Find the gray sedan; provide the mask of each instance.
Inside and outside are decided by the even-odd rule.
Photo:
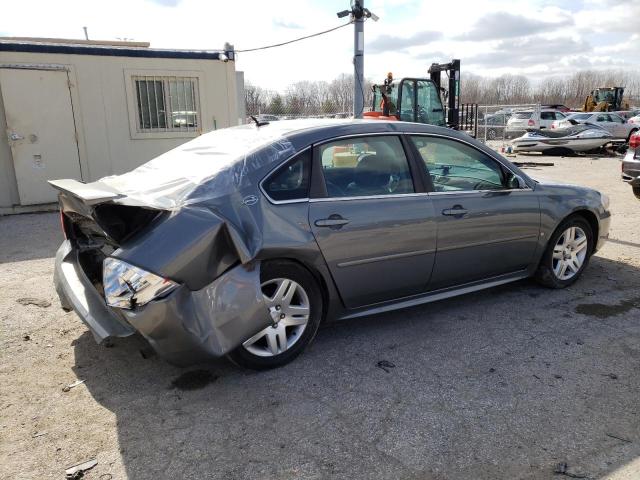
[[[64,309],[74,309],[100,343],[109,336],[123,337],[139,332],[162,357],[182,365],[225,354],[242,366],[258,369],[277,367],[291,361],[311,342],[322,320],[360,317],[438,300],[530,277],[551,288],[563,288],[575,282],[608,236],[610,216],[607,196],[584,187],[536,182],[500,155],[464,134],[444,128],[402,122],[314,120],[242,126],[208,133],[169,152],[128,173],[87,184],[65,179],[50,182],[59,190],[62,224],[66,238],[56,255],[55,284]]]

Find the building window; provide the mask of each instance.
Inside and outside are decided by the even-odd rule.
[[[158,76],[134,76],[134,81],[137,111],[137,132],[198,132],[200,126],[198,81],[196,77]]]

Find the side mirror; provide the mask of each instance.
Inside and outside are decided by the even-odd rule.
[[[518,175],[513,175],[510,180],[510,185],[509,185],[511,189],[524,189],[528,188],[528,186],[524,179]]]

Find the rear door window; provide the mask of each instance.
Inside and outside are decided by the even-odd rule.
[[[414,186],[407,158],[400,140],[397,136],[372,136],[343,139],[321,145],[318,148],[326,189],[328,196],[333,198],[344,197],[389,195],[415,193]]]

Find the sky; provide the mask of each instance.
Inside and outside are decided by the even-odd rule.
[[[378,84],[391,70],[395,77],[426,76],[429,64],[460,57],[463,72],[495,77],[506,73],[527,75],[535,84],[551,76],[570,74],[578,69],[640,69],[640,0],[456,0],[452,1],[366,0],[364,5],[379,17],[379,22],[368,20],[365,24],[365,76]],[[87,25],[90,38],[98,40],[126,39],[150,42],[152,47],[187,49],[220,49],[227,41],[240,50],[281,42],[341,25],[346,19],[337,19],[336,12],[349,8],[349,0],[246,0],[242,1],[198,0],[112,0],[108,2],[89,0],[22,0],[15,2],[0,0],[0,4],[7,3],[0,20],[0,36],[24,36],[70,38],[84,38],[82,27]],[[340,74],[353,72],[353,25],[331,33],[274,49],[238,54],[236,69],[244,71],[247,82],[281,92],[291,83],[302,80],[331,80]]]

